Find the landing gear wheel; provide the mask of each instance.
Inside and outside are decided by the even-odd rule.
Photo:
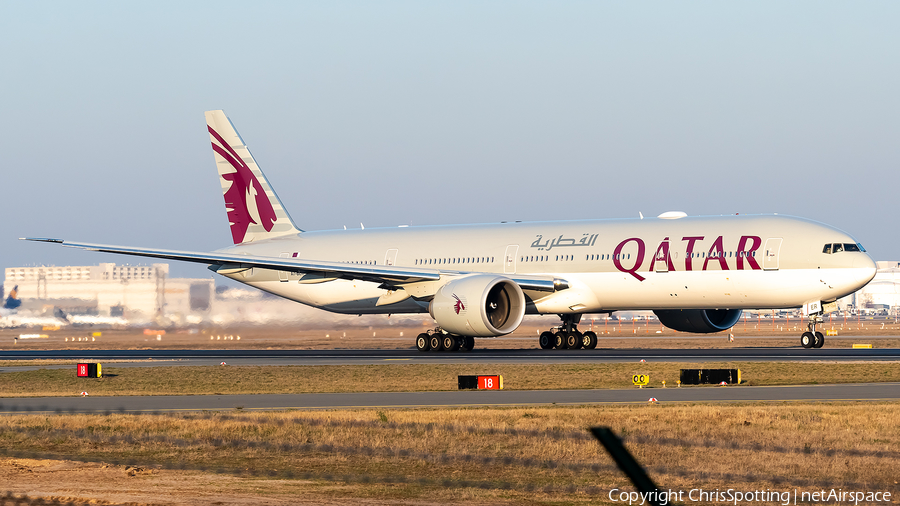
[[[582,348],[589,350],[595,349],[598,343],[598,339],[596,333],[590,331],[586,331],[582,336]]]
[[[417,336],[416,341],[416,347],[418,351],[423,352],[428,352],[431,348],[429,344],[429,338],[430,336],[426,333],[422,333]]]
[[[811,332],[804,332],[801,337],[801,345],[805,348],[813,348],[815,341],[815,335]]]
[[[468,352],[474,349],[475,344],[474,337],[470,336],[466,336],[461,338],[462,339],[462,343],[460,346],[459,350],[463,352]]]
[[[539,337],[539,342],[540,348],[545,350],[554,348],[555,342],[555,336],[550,331],[546,331],[541,333]]]
[[[459,341],[457,336],[447,334],[443,337],[441,346],[443,350],[450,351],[457,351],[459,348]]]
[[[442,338],[442,334],[434,334],[429,337],[429,348],[433,351],[442,351],[441,344]]]
[[[567,342],[566,333],[562,331],[559,331],[554,335],[555,339],[554,347],[557,349],[567,349]]]
[[[582,346],[582,334],[577,331],[573,331],[568,333],[567,332],[566,343],[567,348],[572,349],[580,349]]]
[[[824,344],[825,339],[824,335],[820,332],[815,332],[814,337],[815,337],[813,345],[813,348],[822,348]]]

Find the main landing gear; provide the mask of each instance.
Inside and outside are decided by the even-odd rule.
[[[475,347],[474,337],[468,336],[458,336],[443,332],[440,328],[436,328],[435,330],[419,334],[416,338],[416,349],[421,352],[433,351],[437,352],[442,351],[456,351],[469,352]]]
[[[542,349],[595,349],[597,345],[597,337],[596,333],[589,331],[582,333],[577,330],[577,324],[581,318],[581,314],[560,314],[562,322],[560,326],[540,334],[539,340],[539,344]]]
[[[825,340],[824,335],[820,332],[816,331],[816,324],[821,323],[825,321],[818,315],[811,315],[809,318],[808,331],[803,333],[800,340],[801,344],[804,348],[822,348]]]

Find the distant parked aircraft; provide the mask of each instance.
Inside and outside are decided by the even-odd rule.
[[[10,292],[4,303],[3,308],[6,309],[14,309],[18,308],[21,304],[21,302],[18,298],[18,285],[16,285]]]

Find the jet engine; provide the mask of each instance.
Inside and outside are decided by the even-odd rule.
[[[729,329],[737,323],[742,313],[740,309],[708,309],[706,310],[653,310],[660,322],[667,327],[678,331],[696,333],[713,333]]]
[[[429,312],[441,328],[456,335],[478,337],[492,337],[507,334],[513,331],[520,325],[525,313],[525,299],[522,289],[513,281],[508,278],[484,274],[476,274],[453,280],[442,286],[435,295],[429,306]]]

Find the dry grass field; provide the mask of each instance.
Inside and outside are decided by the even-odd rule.
[[[669,388],[675,387],[682,368],[736,368],[742,370],[742,385],[780,385],[879,382],[900,382],[900,367],[892,362],[832,363],[808,363],[745,362],[741,363],[643,363],[573,364],[437,364],[313,366],[202,366],[117,367],[113,364],[103,366],[104,378],[76,378],[74,368],[15,371],[0,374],[0,391],[4,397],[76,396],[85,389],[93,396],[116,395],[164,395],[251,394],[340,392],[442,391],[458,389],[457,376],[468,374],[499,374],[504,376],[504,389],[528,390],[631,388],[632,374],[650,374],[652,388],[660,388],[664,380]]]
[[[896,422],[900,413],[899,403],[824,403],[805,405],[791,403],[782,405],[671,405],[544,408],[296,412],[262,413],[204,413],[181,415],[12,415],[0,419],[0,486],[17,494],[107,504],[608,504],[611,488],[632,489],[597,442],[587,435],[587,427],[612,426],[661,487],[688,492],[692,489],[784,492],[841,489],[845,491],[892,491],[897,504],[900,434]]]

